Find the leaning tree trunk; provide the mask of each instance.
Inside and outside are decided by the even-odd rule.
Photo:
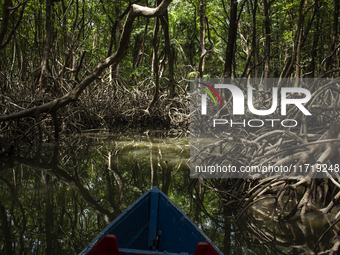
[[[135,18],[140,16],[149,18],[152,17],[156,17],[162,15],[172,0],[163,0],[158,6],[157,8],[152,8],[141,6],[136,4],[132,4],[125,22],[121,36],[119,45],[117,51],[112,55],[108,57],[103,60],[94,68],[90,74],[79,83],[79,85],[63,96],[47,103],[39,106],[23,110],[19,112],[9,115],[0,115],[0,122],[14,119],[19,118],[33,116],[38,116],[43,113],[54,111],[76,100],[87,86],[89,86],[95,79],[99,77],[102,72],[111,65],[114,70],[124,57],[126,53]]]

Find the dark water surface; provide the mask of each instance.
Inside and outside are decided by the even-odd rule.
[[[277,222],[271,220],[271,215],[277,213],[272,199],[266,199],[247,210],[242,218],[235,222],[231,215],[225,216],[222,209],[222,203],[209,188],[192,182],[189,176],[189,169],[186,163],[190,155],[188,136],[150,132],[137,135],[88,134],[70,138],[58,145],[46,143],[18,153],[10,157],[4,156],[0,158],[0,254],[79,254],[102,229],[152,186],[156,186],[168,196],[192,219],[225,254],[314,254],[314,247],[319,238],[328,227],[338,208],[333,209],[333,214],[325,216],[316,212],[308,212],[304,223],[299,219]],[[335,226],[322,240],[317,252],[326,251],[332,246],[332,238],[339,228]]]

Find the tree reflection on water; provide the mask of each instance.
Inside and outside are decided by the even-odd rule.
[[[85,248],[102,229],[152,186],[157,186],[177,204],[211,239],[225,254],[270,254],[313,253],[314,246],[322,234],[330,224],[327,216],[311,214],[304,222],[292,219],[288,221],[271,221],[269,210],[275,210],[273,204],[265,202],[250,207],[235,223],[232,212],[224,212],[221,202],[208,187],[197,181],[190,179],[186,162],[189,157],[188,137],[173,138],[159,133],[152,136],[112,136],[93,134],[69,139],[58,144],[44,144],[22,150],[10,157],[4,156],[0,158],[0,188],[1,192],[0,209],[1,226],[0,237],[0,254],[77,254]],[[319,246],[323,252],[332,247],[331,239],[339,228],[335,226],[321,241]]]

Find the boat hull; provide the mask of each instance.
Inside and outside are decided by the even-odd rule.
[[[218,254],[222,254],[218,249],[200,229],[163,193],[158,188],[154,187],[143,195],[119,216],[97,236],[81,254],[82,255],[88,254],[89,252],[96,244],[100,240],[107,235],[112,235],[116,236],[118,245],[120,252],[124,252],[125,255],[132,254],[180,254],[194,254],[197,244],[201,242],[208,243]],[[159,242],[155,241],[158,236]]]

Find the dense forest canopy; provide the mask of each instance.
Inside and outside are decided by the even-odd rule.
[[[169,83],[200,76],[205,77],[319,77],[325,72],[333,72],[333,76],[338,74],[339,59],[338,55],[339,1],[269,1],[265,0],[223,1],[173,1],[164,15],[154,19],[139,17],[135,20],[131,34],[126,55],[115,69],[105,69],[98,79],[104,81],[114,79],[125,80],[127,89],[144,85],[143,81],[150,82],[151,77],[159,76],[160,89],[169,90]],[[34,98],[40,96],[60,96],[77,86],[102,60],[111,55],[118,49],[119,41],[132,1],[64,1],[47,0],[43,1],[18,1],[4,0],[1,5],[0,55],[1,85],[2,94],[7,95],[17,93]],[[159,4],[155,1],[134,1],[140,5],[153,7]],[[184,93],[177,86],[176,93]],[[90,86],[96,86],[94,81]]]

